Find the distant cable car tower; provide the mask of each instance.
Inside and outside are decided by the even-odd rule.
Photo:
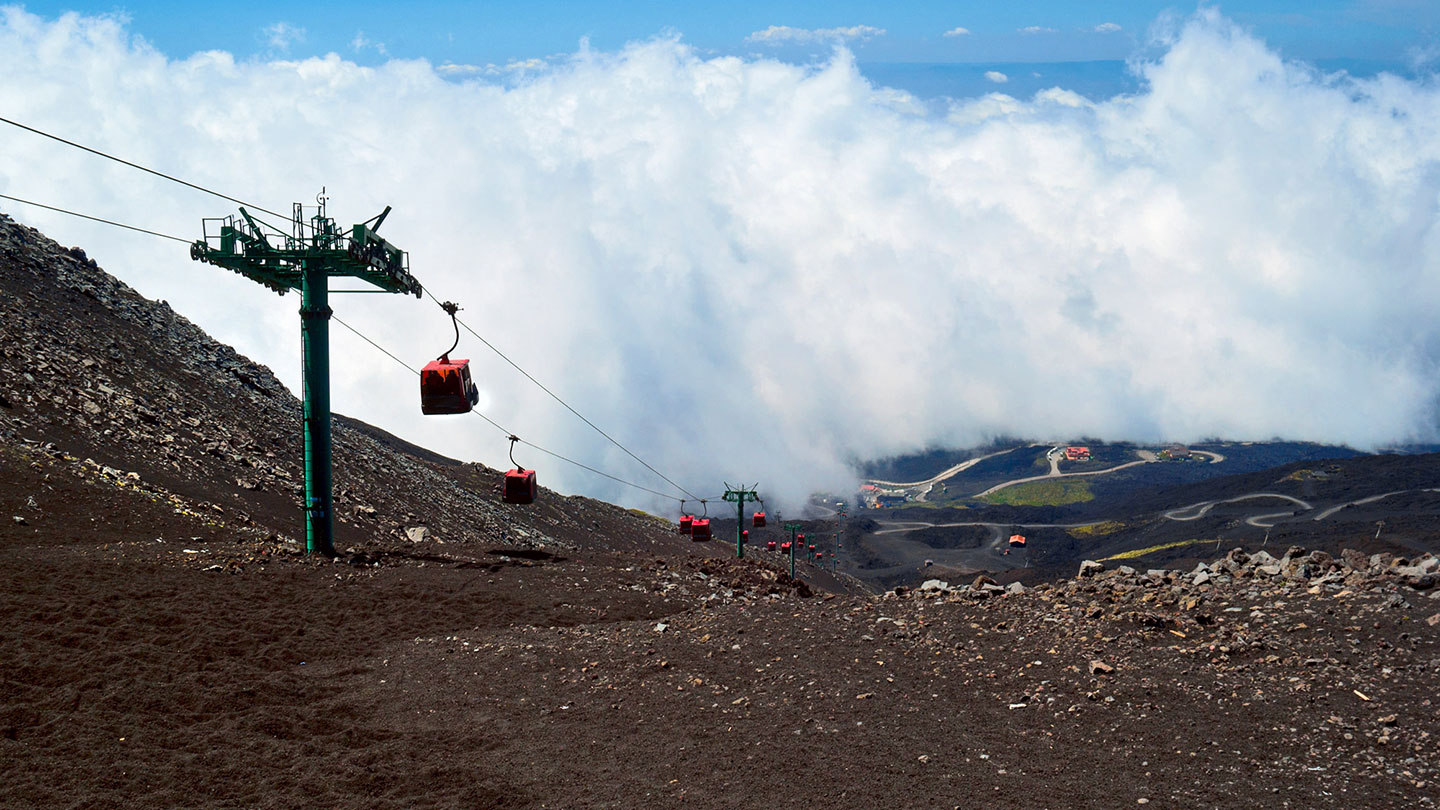
[[[736,542],[737,558],[743,558],[745,541],[748,534],[742,527],[744,522],[744,505],[747,501],[756,502],[760,500],[755,489],[758,484],[749,488],[739,487],[732,487],[726,482],[726,490],[723,497],[724,501],[737,503],[737,529]],[[763,516],[761,521],[758,525],[763,525]]]
[[[326,212],[327,196],[322,188],[313,214],[307,221],[303,205],[294,203],[290,234],[259,221],[241,206],[238,217],[202,219],[203,238],[190,245],[191,258],[232,270],[283,295],[292,289],[301,291],[301,329],[303,352],[303,400],[306,542],[307,552],[334,556],[331,427],[328,325],[333,312],[328,304],[329,277],[353,277],[372,284],[385,292],[422,295],[423,287],[409,272],[408,255],[375,234],[392,208],[387,206],[379,215],[342,233]],[[335,292],[376,292],[341,290]]]

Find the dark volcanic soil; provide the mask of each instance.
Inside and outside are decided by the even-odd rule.
[[[1440,601],[1405,587],[1306,588],[1307,582],[1241,580],[1220,587],[1108,574],[1011,595],[803,596],[771,567],[706,558],[464,546],[439,554],[380,548],[359,565],[308,559],[259,541],[240,541],[109,484],[69,482],[60,463],[41,459],[38,468],[5,466],[6,481],[38,493],[39,513],[63,499],[70,530],[9,523],[0,530],[0,748],[8,765],[0,774],[6,807],[770,807],[1120,807],[1146,800],[1163,807],[1434,807],[1439,765]]]

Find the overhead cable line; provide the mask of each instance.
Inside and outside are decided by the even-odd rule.
[[[187,239],[142,228],[65,209],[7,195],[0,194],[1,198],[44,209],[122,228],[187,244],[193,241]]]
[[[236,198],[124,159],[18,122],[0,116],[0,122],[5,123],[96,155],[223,199],[250,208],[284,219],[289,219],[289,216]]]
[[[616,482],[668,499],[680,501],[678,497],[623,479],[567,457],[523,439],[517,439],[520,443],[545,454]],[[355,328],[332,314],[332,319],[419,377],[420,373],[403,360]],[[471,410],[470,413],[480,417],[506,435],[515,435],[478,410]]]
[[[1,116],[2,122],[99,156],[243,206],[286,219],[285,215],[159,171],[18,122]],[[634,453],[596,425],[527,372],[468,325],[458,321],[469,332],[543,391],[607,440],[657,476],[679,491],[695,499],[694,495]],[[438,305],[444,305],[426,288],[425,293]],[[188,243],[191,241],[156,233],[155,235]],[[135,230],[141,229],[120,225]]]
[[[92,216],[62,208],[47,205],[0,193],[1,198],[109,225],[188,244],[190,240],[110,220]],[[520,438],[520,443],[552,457],[616,482],[663,498],[680,501],[677,497],[615,476]],[[332,315],[332,319],[378,350],[418,376],[420,372],[414,369],[406,362],[337,316]],[[470,411],[506,435],[515,435],[507,429],[479,411]]]
[[[420,373],[403,360],[332,313],[331,318],[345,328],[413,373],[418,377]],[[498,430],[507,435],[513,435],[510,431],[478,411],[471,411],[492,425]]]
[[[664,480],[676,489],[688,496],[690,500],[700,500],[695,495],[656,469],[604,431],[531,375],[463,321],[455,317],[455,322],[480,341],[493,352],[587,425],[658,477]],[[438,305],[444,306],[427,287],[425,294]]]
[[[99,156],[243,206],[284,219],[286,215],[245,201],[67,139],[0,116],[2,122]],[[600,428],[527,372],[467,324],[457,320],[464,328],[548,395],[607,440],[657,476],[692,499],[698,499],[690,492],[652,466]],[[191,241],[79,214],[74,215],[187,243]],[[425,293],[438,305],[444,305],[426,288]]]

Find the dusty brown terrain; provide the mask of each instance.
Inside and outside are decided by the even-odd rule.
[[[791,581],[771,563],[728,559],[724,544],[683,541],[662,522],[605,504],[546,492],[534,509],[510,510],[495,502],[492,471],[423,454],[362,425],[337,425],[337,486],[345,490],[341,560],[312,559],[294,552],[295,402],[269,376],[38,235],[0,220],[0,752],[0,805],[19,808],[200,807],[652,807],[1357,808],[1435,807],[1440,793],[1440,563],[1430,556],[1311,555],[1298,548],[1272,559],[1230,555],[1201,571],[1104,570],[1027,588],[978,581],[881,596],[831,593],[843,580]],[[95,370],[80,381],[44,372],[86,359]]]

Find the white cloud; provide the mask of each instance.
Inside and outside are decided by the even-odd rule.
[[[362,31],[358,31],[350,44],[352,50],[356,52],[362,52],[368,49],[372,49],[378,54],[382,56],[388,56],[388,51],[385,43],[372,40]]]
[[[1112,22],[1106,22],[1095,26],[1092,30],[1096,33],[1114,33],[1122,30],[1121,26]]]
[[[304,28],[295,26],[285,22],[277,22],[263,29],[263,34],[266,42],[271,49],[281,52],[288,51],[291,46],[305,40],[306,32]]]
[[[992,70],[984,72],[984,77],[988,80],[994,83],[1005,83],[1009,81],[1009,77],[1005,74],[1001,72]]]
[[[1057,33],[1057,28],[1035,25],[1033,25],[1017,29],[1019,32],[1025,34],[1030,34]]]
[[[455,77],[470,77],[488,75],[493,75],[498,72],[498,68],[493,64],[481,65],[461,64],[448,61],[434,67],[435,71],[441,75]]]
[[[1405,61],[1410,68],[1417,72],[1430,68],[1440,62],[1440,42],[1432,42],[1421,45],[1412,46],[1406,50]]]
[[[769,44],[822,42],[829,41],[865,41],[886,34],[885,29],[864,25],[817,29],[806,29],[772,25],[764,30],[755,32],[746,37],[746,41]]]
[[[441,75],[454,78],[489,77],[512,75],[520,75],[545,69],[550,65],[546,60],[538,58],[531,58],[523,60],[517,60],[501,65],[490,63],[482,65],[459,64],[447,61],[435,67],[435,71]]]
[[[965,36],[972,33],[969,29],[962,27],[957,27],[945,32],[943,36],[948,37]]]
[[[365,68],[334,56],[296,61],[239,60],[214,51],[172,60],[137,42],[119,22],[73,15],[49,22],[12,7],[0,13],[0,109],[9,117],[282,211],[326,186],[342,227],[394,206],[381,232],[409,251],[415,274],[490,340],[627,446],[698,493],[743,477],[786,499],[849,482],[846,461],[1004,435],[1156,440],[1299,438],[1362,445],[1435,438],[1440,386],[1440,86],[1386,75],[1369,81],[1330,76],[1293,64],[1209,11],[1191,18],[1144,73],[1140,92],[1102,102],[1054,91],[1026,100],[995,93],[937,114],[870,87],[845,51],[812,68],[767,59],[703,58],[673,38],[553,60],[522,83],[454,82],[427,62],[396,60]],[[232,274],[190,262],[183,246],[6,203],[2,208],[67,244],[82,245],[109,270],[299,384],[297,307]],[[199,217],[233,214],[233,206],[9,127],[0,127],[0,191],[184,236],[199,234]],[[464,459],[507,465],[505,438],[478,419],[420,417],[414,376],[341,329],[332,330],[335,409]],[[656,481],[467,336],[457,354],[471,356],[492,419],[534,442],[648,485]],[[450,325],[430,301],[377,296],[335,296],[336,313],[417,367],[450,345]],[[644,504],[600,478],[517,450],[550,486]]]

